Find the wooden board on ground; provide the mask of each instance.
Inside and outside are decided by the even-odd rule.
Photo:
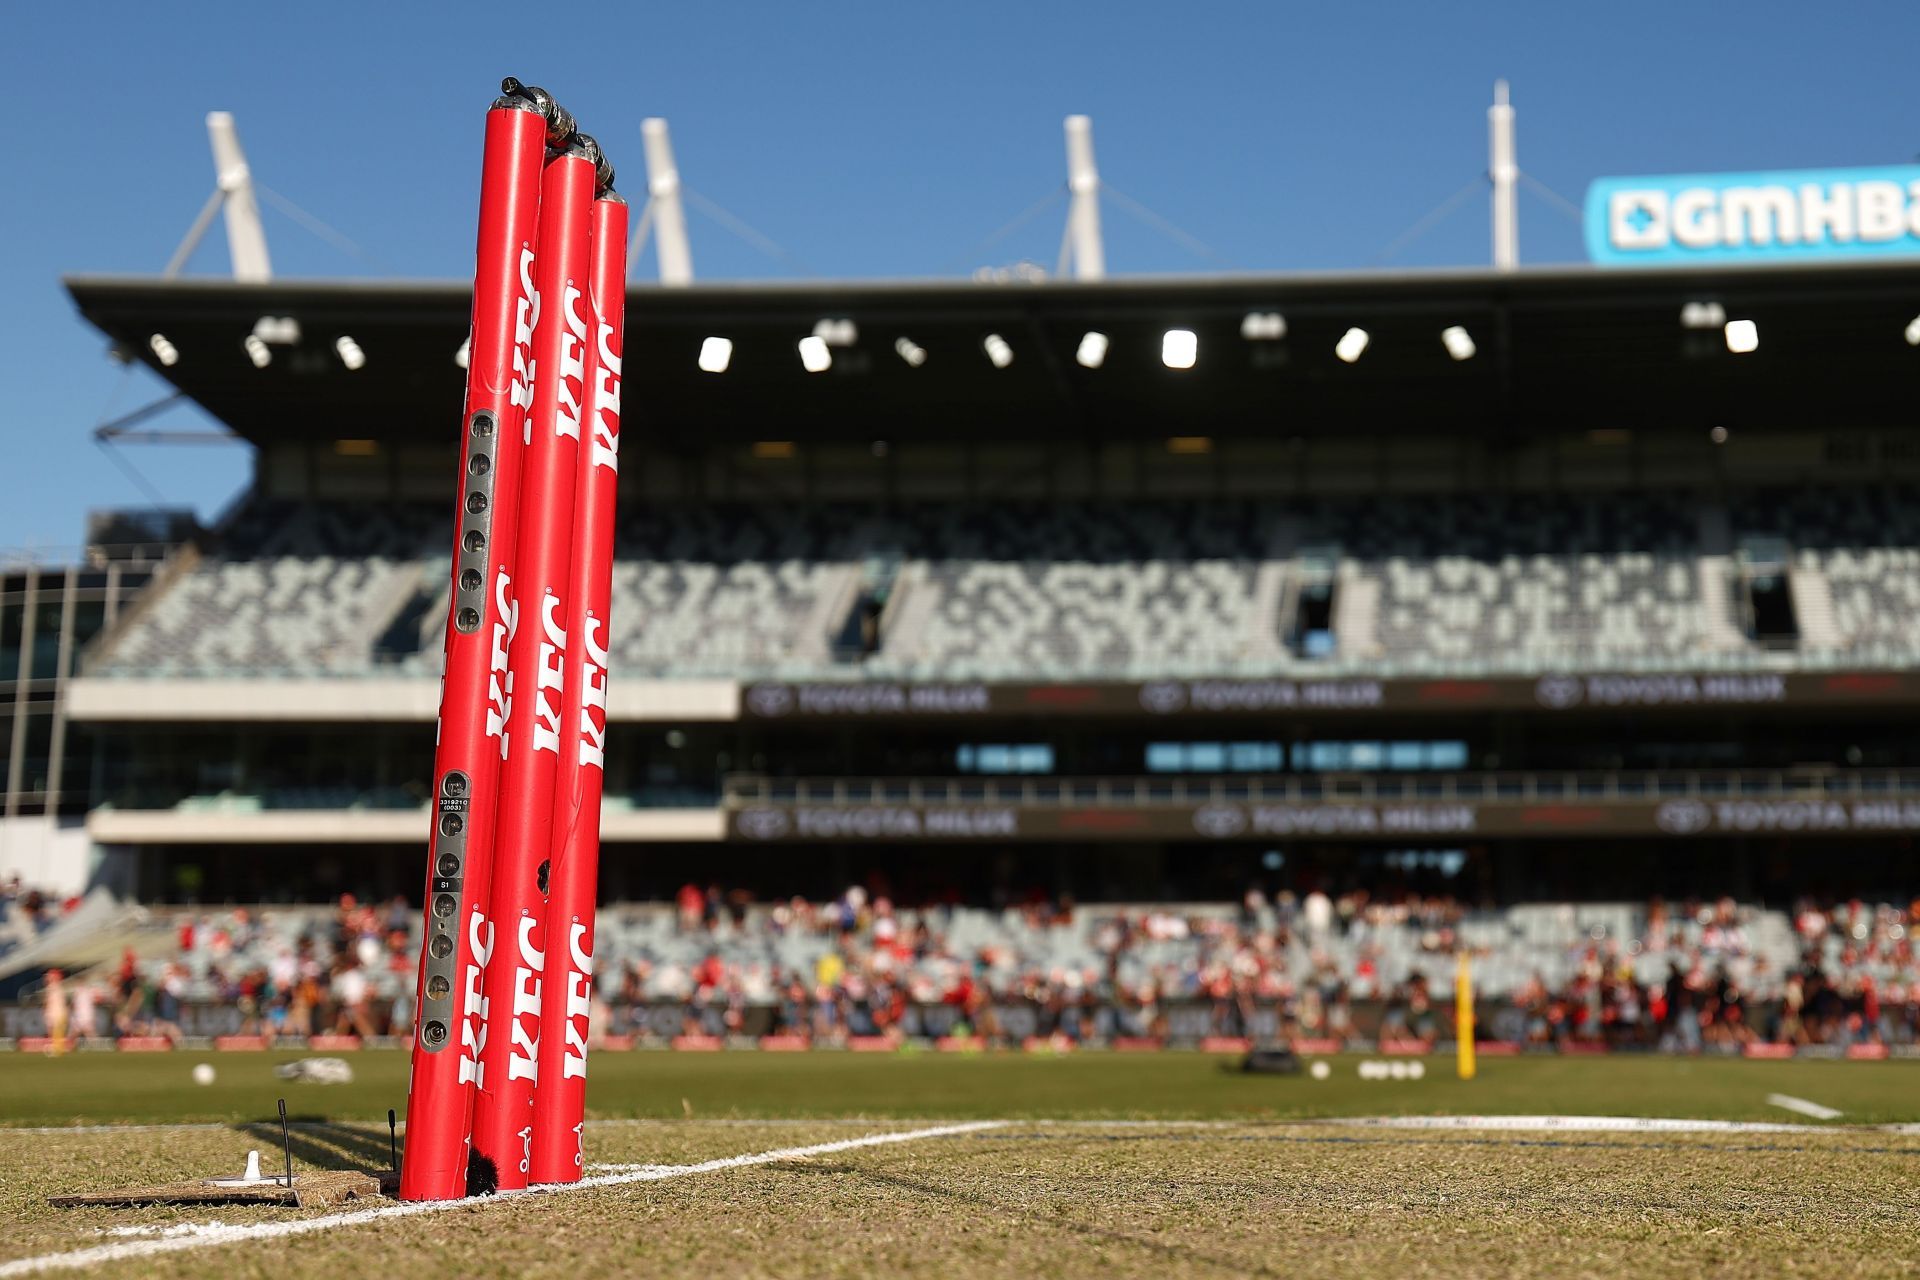
[[[244,1186],[223,1186],[202,1179],[49,1197],[50,1206],[62,1208],[93,1206],[214,1205],[278,1204],[290,1207],[323,1208],[350,1202],[382,1198],[384,1177],[359,1171],[318,1171],[296,1175],[292,1189],[275,1180]]]

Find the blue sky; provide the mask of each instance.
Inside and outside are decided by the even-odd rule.
[[[257,179],[349,236],[398,275],[449,278],[470,272],[481,116],[501,74],[549,86],[574,108],[640,190],[640,118],[668,116],[686,185],[756,227],[817,276],[948,276],[1023,258],[1053,265],[1065,212],[1059,204],[987,250],[980,243],[1063,182],[1062,116],[1092,114],[1102,178],[1211,247],[1205,258],[1110,204],[1104,211],[1111,273],[1368,267],[1408,227],[1485,169],[1485,109],[1496,77],[1512,80],[1522,169],[1575,202],[1598,175],[1905,163],[1920,155],[1920,4],[1859,2],[1837,12],[1766,0],[1739,5],[1062,3],[455,5],[393,3],[251,4],[23,5],[8,12],[14,130],[0,205],[0,341],[10,402],[0,424],[0,548],[79,542],[89,507],[144,504],[145,496],[89,439],[120,377],[57,283],[63,272],[159,272],[213,185],[203,115],[232,110]],[[167,501],[215,513],[247,476],[245,449],[146,447],[128,456]],[[1398,266],[1483,263],[1488,255],[1486,200],[1478,194],[1391,261]],[[302,277],[380,274],[268,208],[264,214],[276,274]],[[797,274],[695,212],[690,227],[701,277],[750,278]],[[1545,200],[1522,194],[1523,261],[1578,261],[1577,224]],[[525,20],[542,12],[591,12],[577,37]],[[189,270],[225,273],[225,243],[216,229]],[[117,401],[128,409],[161,388],[138,372]]]

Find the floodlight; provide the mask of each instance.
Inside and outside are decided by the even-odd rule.
[[[171,367],[179,361],[179,350],[163,334],[155,333],[150,336],[148,346],[163,367]]]
[[[1722,327],[1726,322],[1726,314],[1724,306],[1718,302],[1710,301],[1690,301],[1683,306],[1681,314],[1681,325],[1689,329],[1712,329]]]
[[[987,356],[996,368],[1004,369],[1013,362],[1014,353],[1009,343],[998,333],[990,333],[983,340],[982,346]]]
[[[708,336],[703,340],[698,359],[698,366],[701,371],[716,374],[723,373],[728,369],[733,349],[733,343],[729,338],[717,336]]]
[[[1724,327],[1725,342],[1729,351],[1738,354],[1750,353],[1757,349],[1758,343],[1757,323],[1750,319],[1735,319],[1727,322]]]
[[[1440,335],[1444,346],[1451,358],[1457,362],[1469,360],[1477,353],[1477,346],[1468,331],[1462,326],[1455,325],[1444,329]]]
[[[857,329],[852,319],[820,319],[813,328],[813,335],[820,338],[829,346],[852,347],[857,340]]]
[[[289,346],[299,344],[301,337],[301,330],[298,321],[292,317],[263,316],[257,319],[252,331],[254,336],[269,344]]]
[[[1191,369],[1197,360],[1197,336],[1193,331],[1184,329],[1170,329],[1163,334],[1161,359],[1168,368],[1178,370]]]
[[[270,364],[272,357],[271,352],[266,342],[256,334],[250,333],[243,340],[243,347],[252,364],[257,368],[265,368]]]
[[[1096,369],[1102,366],[1109,347],[1109,340],[1106,334],[1096,331],[1088,331],[1083,335],[1076,352],[1076,362],[1087,369]]]
[[[335,349],[343,365],[350,371],[357,371],[364,367],[366,360],[365,352],[351,336],[342,335],[336,339]]]
[[[1243,338],[1250,341],[1276,341],[1284,338],[1287,330],[1284,316],[1277,312],[1249,312],[1244,316],[1240,331]]]
[[[927,360],[927,351],[908,337],[903,336],[896,339],[894,346],[895,351],[906,364],[914,368],[921,367]]]
[[[1351,364],[1357,361],[1367,348],[1371,336],[1363,329],[1356,327],[1349,327],[1335,345],[1335,354],[1342,361]]]
[[[801,339],[797,346],[803,366],[809,373],[817,373],[825,371],[831,366],[832,360],[831,352],[825,339],[816,334]]]

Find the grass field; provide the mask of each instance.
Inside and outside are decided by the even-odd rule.
[[[1531,1058],[1484,1061],[1480,1079],[1463,1084],[1438,1060],[1422,1081],[1361,1081],[1353,1059],[1334,1059],[1331,1078],[1237,1076],[1203,1055],[603,1054],[594,1061],[588,1186],[414,1213],[409,1210],[50,1210],[44,1197],[63,1191],[238,1171],[248,1147],[275,1148],[274,1099],[287,1096],[301,1167],[374,1167],[386,1161],[385,1108],[403,1104],[404,1054],[350,1054],[357,1080],[346,1086],[288,1085],[271,1074],[292,1053],[0,1057],[0,1180],[0,1277],[60,1268],[119,1275],[269,1275],[289,1280],[431,1268],[439,1275],[873,1275],[937,1269],[951,1275],[1494,1275],[1915,1274],[1920,1175],[1920,1064],[1637,1058]],[[1641,1116],[1790,1123],[1795,1129],[1716,1133],[1403,1130],[1364,1123],[1369,1116],[1521,1115]],[[1770,1094],[1794,1095],[1843,1113],[1821,1124],[1769,1104]],[[217,1067],[214,1086],[194,1086],[188,1072],[200,1060]]]

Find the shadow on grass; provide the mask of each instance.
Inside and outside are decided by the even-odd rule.
[[[780,1172],[801,1175],[847,1175],[909,1194],[991,1210],[1024,1219],[1044,1234],[1063,1230],[1087,1239],[1133,1247],[1175,1263],[1209,1266],[1233,1274],[1280,1278],[1284,1273],[1251,1261],[1131,1233],[1104,1228],[1036,1211],[982,1194],[955,1189],[935,1183],[848,1164],[794,1163],[771,1165]]]
[[[296,1162],[325,1170],[357,1170],[379,1172],[388,1170],[392,1157],[386,1133],[330,1122],[323,1117],[291,1116],[287,1142]],[[277,1162],[267,1156],[270,1150],[276,1157],[281,1150],[282,1135],[279,1123],[275,1120],[234,1124],[233,1130],[261,1143],[263,1165],[270,1166]]]

